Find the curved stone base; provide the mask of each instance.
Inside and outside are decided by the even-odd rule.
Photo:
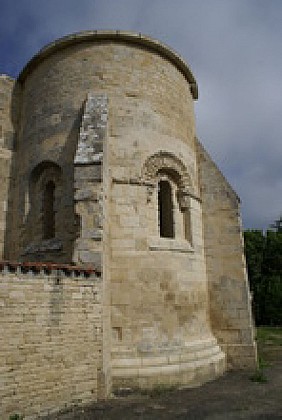
[[[184,347],[165,352],[162,350],[158,354],[151,352],[146,354],[145,352],[133,358],[126,357],[125,354],[118,358],[116,354],[112,362],[112,369],[113,389],[116,390],[123,388],[138,388],[149,389],[159,385],[195,387],[214,379],[224,373],[226,369],[226,361],[225,354],[222,352],[215,339],[195,341]]]

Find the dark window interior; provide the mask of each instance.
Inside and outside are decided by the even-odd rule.
[[[49,181],[46,185],[45,187],[43,199],[43,238],[46,239],[50,239],[55,237],[55,212],[54,208],[55,194],[55,185],[53,181]]]
[[[166,238],[174,238],[173,207],[172,191],[171,186],[169,182],[165,180],[161,180],[159,183],[158,198],[159,218],[159,222],[160,236]]]

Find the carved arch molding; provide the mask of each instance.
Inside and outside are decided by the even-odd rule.
[[[194,187],[190,176],[186,167],[182,161],[177,157],[173,154],[165,151],[161,151],[153,155],[148,158],[143,166],[142,171],[142,180],[146,183],[150,183],[152,189],[158,179],[159,175],[165,174],[173,180],[177,186],[178,190],[178,198],[180,206],[183,210],[189,206],[189,199],[192,195],[196,199],[194,192]],[[148,195],[152,195],[153,190],[148,191]]]

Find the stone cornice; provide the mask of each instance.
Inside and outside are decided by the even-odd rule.
[[[111,42],[132,44],[136,44],[159,54],[166,59],[174,64],[185,77],[189,83],[191,92],[194,99],[198,99],[198,90],[197,83],[190,69],[181,56],[177,54],[174,50],[159,41],[139,33],[116,30],[118,31],[85,31],[66,36],[55,41],[49,44],[38,52],[27,64],[23,69],[19,75],[18,80],[21,84],[24,82],[29,73],[31,73],[36,66],[46,58],[55,52],[73,45],[85,42]]]

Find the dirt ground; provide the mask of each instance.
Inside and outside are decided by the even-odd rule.
[[[214,420],[221,419],[267,419],[271,420],[282,419],[282,360],[278,362],[273,362],[263,370],[263,375],[259,379],[266,378],[267,382],[257,382],[250,379],[250,375],[243,372],[229,372],[220,378],[195,389],[165,390],[160,390],[153,395],[143,395],[135,394],[113,398],[104,402],[100,402],[84,408],[76,408],[67,412],[47,417],[48,420],[128,420],[135,419],[150,420],[173,419],[210,419]]]

